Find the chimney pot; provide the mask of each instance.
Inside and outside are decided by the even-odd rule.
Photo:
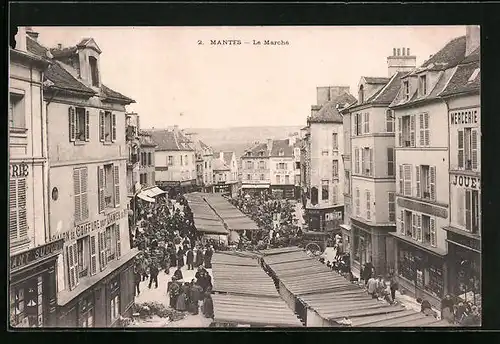
[[[406,50],[406,48],[402,48],[402,56],[405,56]]]
[[[396,56],[396,48],[393,48],[393,56]]]
[[[397,56],[401,56],[400,55],[401,51],[400,53],[400,48],[397,48]]]
[[[410,48],[407,48],[407,55],[410,56]]]

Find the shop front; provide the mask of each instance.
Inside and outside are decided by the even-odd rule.
[[[10,257],[10,281],[9,285],[10,311],[10,323],[12,327],[52,327],[56,325],[56,301],[57,297],[56,276],[56,269],[58,256],[63,252],[64,240],[61,239],[17,254]]]
[[[314,206],[307,204],[305,211],[305,219],[308,225],[308,229],[311,231],[320,231],[331,232],[334,234],[340,233],[341,229],[340,225],[343,223],[344,210],[343,206],[339,207],[326,207],[322,208],[318,205]]]
[[[242,184],[241,190],[242,194],[247,194],[252,197],[258,197],[262,195],[269,194],[270,192],[270,185],[268,184]]]
[[[112,327],[120,325],[119,320],[120,316],[130,318],[135,295],[134,286],[134,258],[138,253],[137,249],[132,249],[118,260],[109,263],[106,269],[97,274],[86,279],[84,283],[80,283],[73,291],[65,290],[59,293],[57,302],[58,306],[58,312],[57,327]]]
[[[295,186],[293,185],[271,185],[270,190],[271,188],[271,193],[275,199],[286,199],[291,200],[295,199]]]

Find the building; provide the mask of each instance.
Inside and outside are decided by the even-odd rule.
[[[16,49],[10,49],[9,80],[9,111],[8,115],[9,155],[9,250],[10,261],[9,278],[10,325],[14,327],[47,327],[56,326],[57,277],[57,263],[62,261],[63,240],[51,240],[48,234],[48,189],[47,114],[43,102],[43,89],[42,85],[44,72],[49,65],[47,59],[27,51],[26,33],[37,36],[30,28],[19,27],[16,37]]]
[[[126,179],[127,146],[125,134],[126,114],[125,106],[131,104],[133,100],[105,86],[99,72],[101,50],[92,38],[85,38],[74,46],[48,49],[39,43],[35,35],[27,39],[27,50],[42,57],[51,56],[51,63],[44,76],[44,97],[47,116],[47,139],[49,166],[48,188],[50,196],[48,230],[47,237],[52,241],[64,238],[64,259],[59,262],[57,268],[57,304],[53,305],[57,313],[57,327],[108,327],[117,325],[120,315],[129,315],[134,299],[133,259],[137,253],[137,249],[131,249],[129,240]]]
[[[351,152],[352,148],[351,143],[351,133],[352,129],[351,124],[351,117],[348,110],[348,106],[343,112],[341,112],[343,120],[343,128],[344,150],[341,155],[344,169],[344,184],[343,188],[344,206],[344,222],[340,225],[341,229],[342,235],[343,250],[351,254],[350,262],[353,262],[351,232],[352,200],[352,169]],[[354,264],[351,263],[351,269]]]
[[[438,308],[440,301],[450,289],[447,257],[448,248],[445,228],[450,226],[450,159],[455,157],[450,155],[450,143],[448,135],[448,122],[449,112],[447,104],[440,95],[447,88],[465,57],[467,48],[466,35],[452,40],[420,66],[402,78],[402,85],[397,96],[390,106],[394,113],[396,128],[395,150],[396,154],[396,211],[397,231],[390,234],[395,238],[395,267],[400,286],[418,297],[427,299]]]
[[[447,230],[448,256],[448,291],[468,301],[480,302],[481,284],[481,145],[480,71],[480,36],[479,27],[469,26],[467,30],[466,41],[466,57],[456,68],[453,75],[445,88],[440,95],[447,104],[448,112],[449,142],[449,167],[450,223],[442,229]]]
[[[192,142],[188,138],[176,125],[173,128],[161,130],[154,130],[148,131],[157,146],[155,152],[155,158],[156,184],[166,191],[168,190],[171,194],[178,192],[188,192],[196,187],[196,178],[197,180],[195,151],[192,146]]]
[[[212,162],[214,153],[212,148],[197,138],[197,134],[193,133],[187,134],[187,135],[192,143],[192,147],[193,147],[195,151],[196,167],[196,184],[197,188],[203,192],[213,192],[213,175]]]
[[[139,181],[142,187],[148,187],[156,185],[155,162],[155,150],[157,146],[153,140],[150,133],[149,133],[140,129],[139,134],[140,155],[139,174]]]
[[[275,197],[282,199],[295,199],[295,171],[296,167],[295,160],[295,152],[294,148],[295,144],[295,138],[293,137],[283,140],[268,140],[269,160],[270,180],[271,178],[270,188],[271,194]]]
[[[236,156],[234,152],[229,152],[224,152],[214,153],[213,158],[213,188],[212,192],[217,193],[223,193],[231,196],[232,198],[238,194],[238,169]]]
[[[416,57],[409,55],[409,48],[402,48],[403,54],[387,57],[389,77],[361,77],[358,86],[358,101],[343,111],[347,134],[350,138],[348,145],[351,151],[343,156],[350,166],[343,176],[352,184],[344,187],[349,200],[353,199],[353,209],[349,208],[350,218],[350,225],[343,226],[344,230],[349,228],[353,269],[359,271],[365,263],[371,262],[375,268],[376,274],[385,274],[393,269],[394,253],[392,239],[387,233],[395,231],[396,220],[395,213],[395,197],[396,187],[395,183],[394,124],[394,118],[391,111],[388,107],[395,98],[401,87],[401,78],[408,73],[407,68],[416,68]],[[393,49],[397,55],[401,49]],[[403,66],[403,71],[398,70],[398,66]]]
[[[306,169],[308,192],[305,210],[305,217],[310,231],[340,231],[340,225],[343,221],[344,204],[343,199],[343,188],[344,176],[342,172],[344,169],[341,157],[343,150],[343,119],[339,110],[351,104],[357,100],[349,93],[349,87],[335,86],[317,87],[317,105],[311,107],[311,115],[307,121],[309,134],[306,139],[308,147],[305,152],[308,156],[308,165]]]
[[[257,143],[256,145],[246,150],[241,158],[242,174],[241,182],[242,184],[241,188],[243,193],[253,196],[264,194],[269,194],[271,181],[269,156],[268,143]]]
[[[301,138],[300,143],[300,184],[301,190],[300,197],[303,209],[305,209],[308,200],[310,195],[310,140],[309,127],[305,125],[300,131]]]
[[[301,155],[302,139],[297,135],[295,133],[292,137],[294,138],[293,150],[294,160],[294,199],[300,200],[301,190],[301,165],[302,159]]]

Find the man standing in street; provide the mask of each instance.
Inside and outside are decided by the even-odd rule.
[[[394,275],[395,274],[392,274],[390,280],[390,286],[391,298],[393,303],[395,302],[395,298],[396,292],[399,288],[399,284]]]
[[[189,248],[186,253],[186,260],[187,268],[188,270],[192,270],[194,269],[193,265],[194,261],[194,253],[192,249],[193,248]]]
[[[367,284],[367,288],[368,294],[372,296],[373,300],[377,298],[377,291],[379,284],[378,280],[376,279],[373,276],[369,278]]]
[[[155,285],[155,288],[158,288],[158,278],[159,270],[157,265],[156,262],[152,262],[150,268],[150,279],[148,288],[151,289],[152,284],[154,281]]]

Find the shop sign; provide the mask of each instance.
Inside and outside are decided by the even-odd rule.
[[[52,236],[51,240],[56,240],[62,238],[65,240],[76,240],[82,237],[86,236],[99,229],[104,228],[112,224],[128,215],[128,209],[122,209],[109,214],[104,218],[85,223],[75,226],[73,230],[64,232],[56,235]]]
[[[478,111],[476,110],[470,110],[466,111],[458,111],[450,113],[450,123],[453,125],[457,125],[468,124],[466,125],[474,124],[478,124]]]
[[[10,167],[10,177],[13,178],[23,178],[28,176],[29,174],[29,165],[24,162],[19,163],[21,164],[11,164]]]
[[[445,209],[434,206],[430,204],[417,202],[412,200],[406,199],[400,197],[396,200],[399,206],[407,209],[426,214],[443,218],[447,219],[448,211]]]
[[[479,238],[477,239],[466,237],[449,231],[447,234],[447,241],[453,244],[454,243],[464,246],[478,252],[481,252],[481,246]]]
[[[480,178],[462,175],[452,175],[451,181],[452,185],[470,189],[476,189],[476,190],[480,189]]]
[[[51,256],[55,256],[61,253],[64,245],[64,240],[61,239],[29,250],[15,255],[10,258],[10,269],[11,271],[20,269],[28,265],[38,261],[42,260]]]

